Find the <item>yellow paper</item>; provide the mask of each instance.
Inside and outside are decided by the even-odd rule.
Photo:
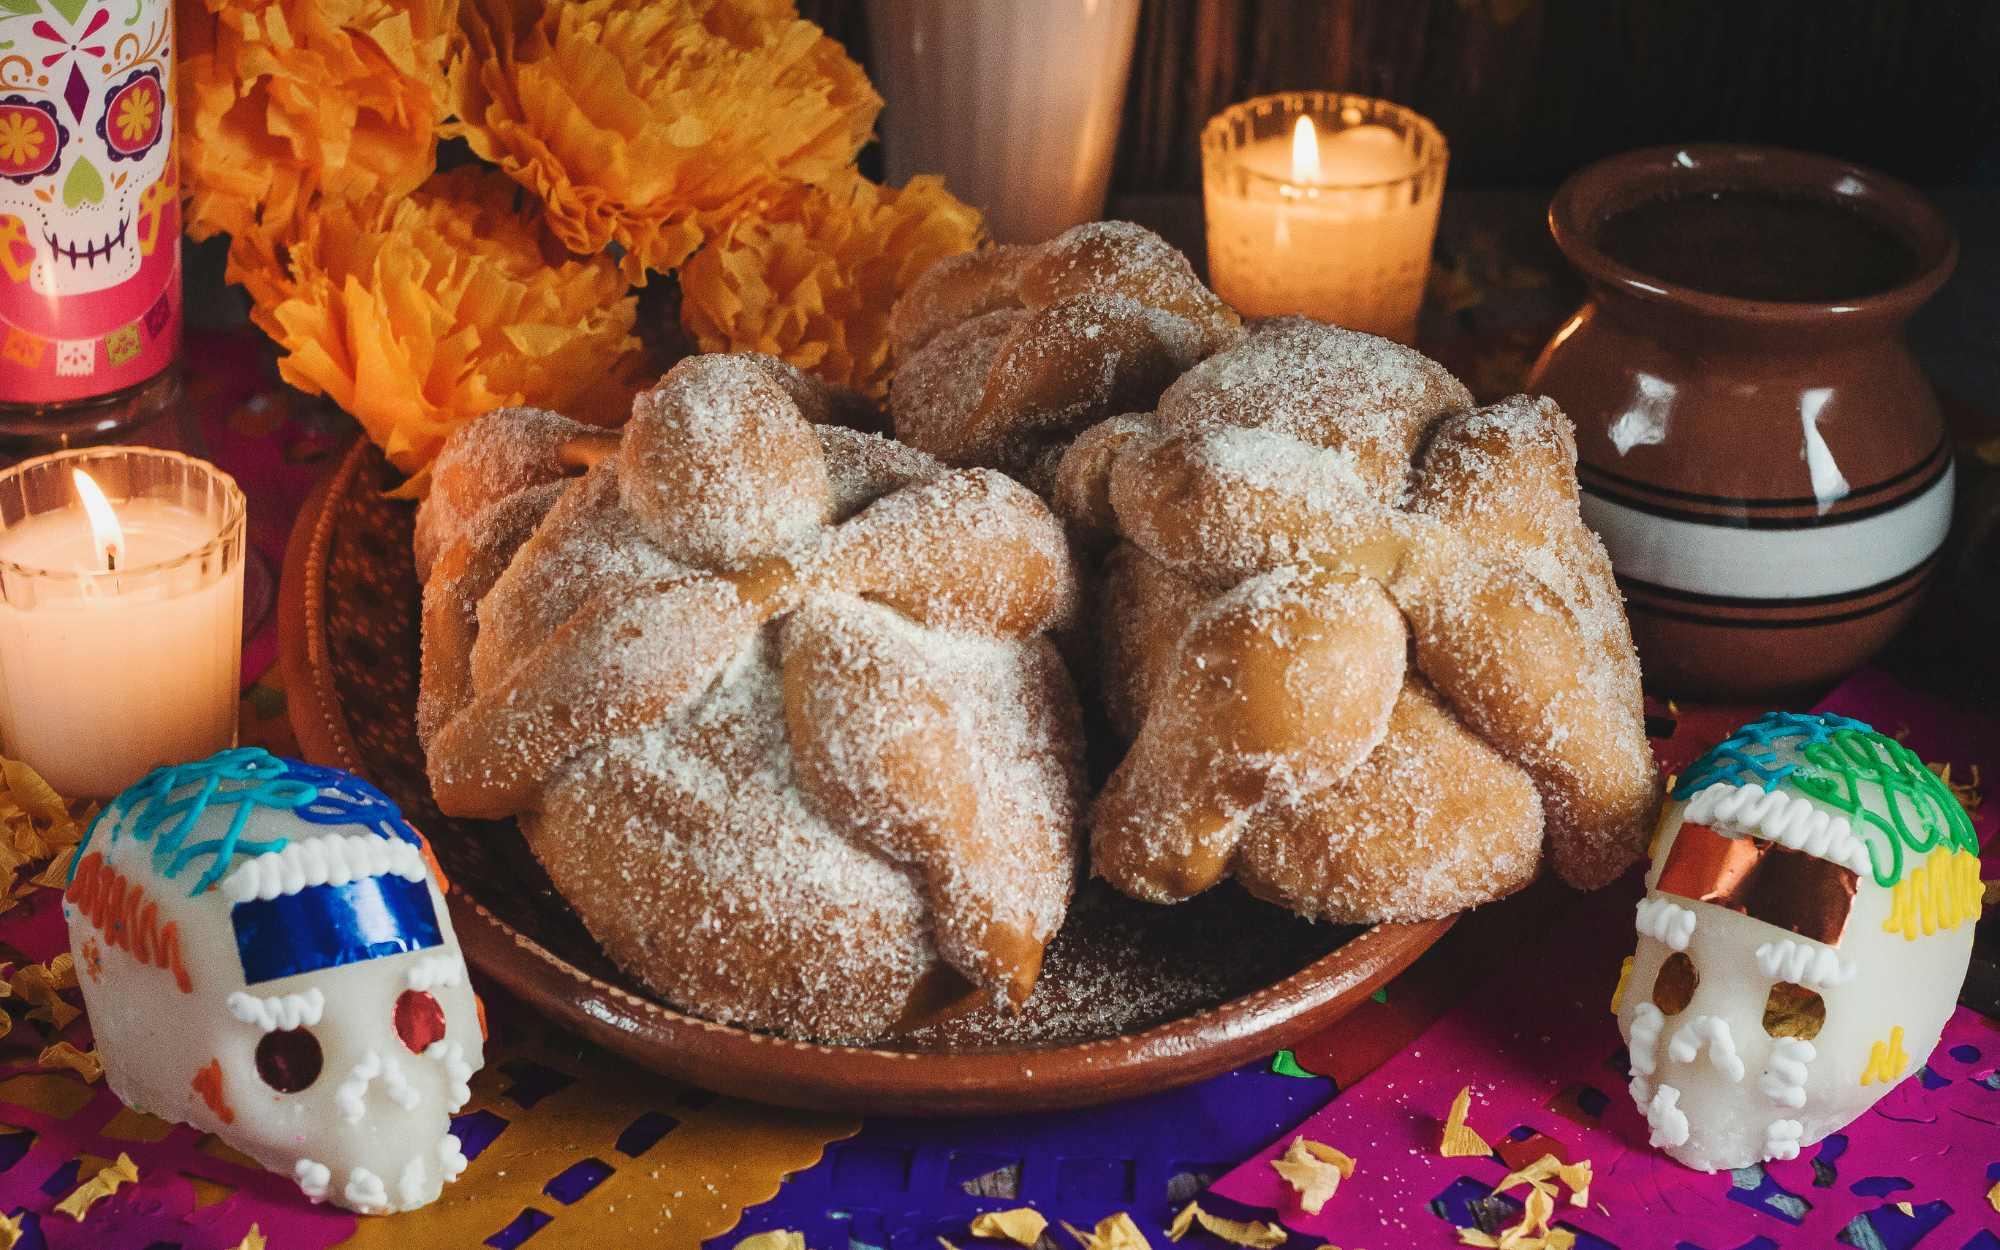
[[[267,1239],[262,1235],[258,1225],[253,1224],[244,1237],[233,1250],[267,1250]]]
[[[103,1071],[102,1061],[94,1049],[88,1052],[80,1051],[68,1041],[59,1041],[41,1050],[37,1063],[44,1067],[63,1068],[75,1072],[87,1082],[95,1082],[101,1078]]]
[[[1527,1250],[1531,1246],[1539,1246],[1549,1230],[1548,1222],[1554,1211],[1554,1197],[1547,1189],[1533,1188],[1526,1198],[1521,1222],[1512,1228],[1503,1232],[1500,1241],[1501,1250]]]
[[[136,1166],[127,1154],[121,1152],[116,1161],[100,1169],[96,1175],[79,1185],[71,1194],[56,1205],[55,1210],[63,1213],[80,1222],[94,1204],[123,1186],[139,1179]]]
[[[1986,1196],[1990,1206],[1994,1209],[1996,1213],[2000,1213],[2000,1181],[1996,1181],[1994,1185],[1988,1190]]]
[[[972,1220],[969,1229],[970,1235],[978,1238],[1010,1240],[1024,1247],[1031,1247],[1037,1244],[1047,1226],[1047,1219],[1030,1208],[1018,1208],[1006,1211],[982,1213]]]
[[[76,985],[72,956],[65,951],[47,964],[27,964],[14,973],[10,980],[12,993],[31,1005],[28,1017],[46,1021],[59,1031],[82,1014],[80,1009],[61,998],[58,990]]]
[[[1619,974],[1610,1003],[1610,1013],[1615,1016],[1620,1010],[1633,962],[1634,956],[1626,956],[1622,962]]]
[[[1487,1156],[1493,1148],[1467,1124],[1471,1094],[1468,1086],[1461,1089],[1451,1105],[1444,1129],[1439,1151],[1444,1158]]]
[[[22,1234],[21,1216],[0,1215],[0,1250],[12,1250],[18,1243]]]
[[[1079,1244],[1082,1250],[1151,1250],[1150,1244],[1127,1213],[1119,1212],[1102,1219],[1091,1232],[1082,1231],[1065,1222],[1062,1226]]]
[[[1284,1156],[1271,1161],[1272,1168],[1296,1190],[1301,1209],[1309,1214],[1318,1214],[1335,1194],[1342,1180],[1351,1178],[1356,1166],[1353,1158],[1332,1147],[1296,1136]]]
[[[745,1238],[736,1243],[734,1250],[807,1250],[802,1233],[792,1230],[768,1230]]]
[[[1178,1214],[1169,1229],[1170,1240],[1178,1242],[1195,1222],[1220,1239],[1249,1250],[1273,1250],[1287,1241],[1288,1235],[1282,1227],[1272,1223],[1235,1221],[1216,1216],[1204,1210],[1196,1202],[1190,1202]]]
[[[467,1113],[489,1110],[509,1121],[494,1145],[471,1161],[464,1175],[417,1217],[425,1246],[475,1246],[530,1205],[555,1217],[535,1238],[553,1245],[640,1246],[694,1250],[710,1239],[725,1238],[745,1208],[770,1199],[788,1175],[817,1164],[828,1142],[850,1136],[859,1129],[858,1119],[759,1106],[732,1099],[694,1099],[686,1087],[592,1049],[554,1028],[516,1017],[506,1045],[489,1049],[486,1065],[473,1079]],[[583,1158],[618,1160],[617,1170],[574,1204],[552,1205],[541,1191],[547,1180]],[[513,1081],[502,1069],[516,1060],[551,1068],[573,1080],[524,1110],[502,1093]],[[340,1250],[412,1250],[409,1218],[362,1219]],[[616,1154],[616,1142],[627,1127],[648,1109],[670,1115],[679,1123],[635,1159]]]

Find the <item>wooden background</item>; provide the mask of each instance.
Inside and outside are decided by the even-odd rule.
[[[1363,91],[1415,107],[1438,123],[1451,144],[1454,186],[1547,186],[1596,157],[1651,143],[1703,140],[1760,141],[1830,152],[1930,185],[2000,185],[2000,3],[1993,0],[1144,0],[1113,184],[1113,194],[1198,190],[1197,134],[1207,118],[1229,104],[1263,92],[1311,87]],[[867,16],[864,0],[801,0],[800,8],[868,63]],[[944,4],[1006,4],[1011,0],[937,0]]]

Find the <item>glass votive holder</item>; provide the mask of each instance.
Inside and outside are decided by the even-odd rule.
[[[1215,292],[1248,317],[1299,314],[1408,343],[1414,340],[1446,176],[1449,148],[1434,123],[1408,108],[1366,96],[1326,92],[1295,92],[1264,96],[1233,106],[1209,120],[1201,139],[1210,276]]]
[[[169,450],[113,446],[61,452],[28,460],[0,474],[0,750],[31,765],[64,796],[108,797],[119,792],[157,765],[190,761],[234,745],[238,729],[246,511],[244,495],[231,477],[203,461]],[[93,516],[93,491],[103,496]]]

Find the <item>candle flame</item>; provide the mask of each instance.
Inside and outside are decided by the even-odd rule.
[[[1292,181],[1299,183],[1317,183],[1322,175],[1319,145],[1315,126],[1310,116],[1301,115],[1294,128],[1292,142]]]
[[[73,471],[73,483],[88,519],[94,548],[101,553],[107,571],[115,571],[122,552],[124,537],[115,513],[103,492],[88,474],[79,469]]]

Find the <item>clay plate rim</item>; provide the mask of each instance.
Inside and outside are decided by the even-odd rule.
[[[581,970],[510,926],[455,884],[447,894],[453,921],[469,963],[535,1010],[613,1052],[665,1075],[746,1099],[816,1110],[930,1115],[1022,1112],[1094,1105],[1202,1080],[1296,1042],[1344,1016],[1438,941],[1457,919],[1375,926],[1291,975],[1240,998],[1139,1032],[1082,1043],[955,1052],[920,1052],[799,1042],[695,1018]],[[308,497],[291,534],[283,567],[279,606],[280,663],[288,694],[288,715],[305,758],[316,763],[358,770],[359,757],[334,685],[325,636],[325,582],[338,502],[365,461],[370,445],[358,438]]]

